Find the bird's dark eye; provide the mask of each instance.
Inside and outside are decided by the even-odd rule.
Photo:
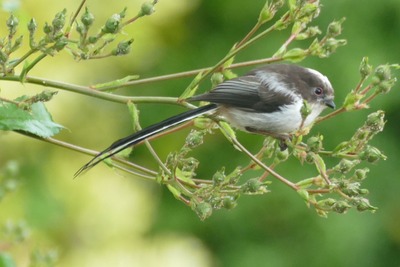
[[[320,87],[316,87],[314,90],[315,95],[319,96],[323,94],[323,89]]]

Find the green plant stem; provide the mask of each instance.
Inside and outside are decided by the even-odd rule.
[[[333,190],[329,189],[307,189],[306,191],[310,194],[326,194],[331,192]]]
[[[121,29],[130,24],[134,22],[140,18],[144,16],[143,15],[141,16],[137,15],[128,20],[122,23],[121,23],[120,27]]]
[[[160,103],[178,105],[190,108],[194,108],[195,106],[186,102],[179,102],[177,97],[172,97],[132,97],[112,94],[99,91],[91,88],[87,86],[76,85],[57,81],[35,77],[27,76],[24,82],[27,83],[40,85],[46,87],[50,87],[81,94],[113,102],[125,104],[129,102],[142,103]],[[19,81],[19,76],[6,76],[0,77],[0,80],[11,81]]]
[[[94,156],[100,152],[88,149],[62,141],[52,138],[42,138],[25,132],[15,131],[16,132],[23,135],[42,141],[56,145],[71,150],[80,152],[87,155]],[[140,165],[135,164],[129,161],[127,161],[117,157],[113,157],[113,160],[128,166],[135,169],[140,172],[133,172],[132,170],[128,171],[140,177],[151,180],[155,180],[155,176],[157,175],[157,172],[146,168]],[[114,165],[114,167],[124,170],[126,169],[118,165]]]
[[[198,80],[197,84],[199,84],[209,75],[214,72],[219,68],[226,62],[236,55],[241,51],[260,39],[275,30],[275,23],[274,25],[270,27],[241,45],[240,47],[237,47],[231,51],[216,64],[205,72],[201,79]]]
[[[231,136],[226,131],[226,136],[230,136],[232,143],[236,146],[249,157],[258,165],[280,181],[287,185],[294,190],[296,191],[300,188],[298,186],[285,178],[267,166],[256,157],[243,146],[235,137]]]
[[[9,70],[12,70],[21,63],[25,61],[27,58],[39,50],[37,49],[30,49],[30,50],[17,60],[11,64],[9,66]]]
[[[241,46],[251,38],[255,33],[262,25],[263,24],[258,21],[257,22],[254,26],[248,33],[237,45],[237,47],[240,47]]]
[[[328,119],[329,119],[337,115],[346,111],[346,109],[342,107],[324,116],[317,118],[314,123],[316,124]]]
[[[176,79],[196,76],[201,72],[205,72],[210,71],[212,67],[202,68],[193,70],[170,74],[162,75],[148,78],[144,78],[131,81],[127,82],[123,84],[113,85],[108,86],[97,89],[99,91],[109,91],[118,89],[135,85],[146,84]],[[225,68],[228,69],[233,69],[250,66],[262,64],[266,64],[275,62],[283,60],[277,57],[275,58],[269,58],[247,61],[233,64]]]
[[[358,159],[358,155],[346,154],[337,154],[337,155],[335,154],[331,151],[319,151],[318,153],[322,155],[336,157],[348,159]]]
[[[367,78],[368,76],[363,77],[365,78],[360,79],[360,80],[355,89],[354,92],[355,93],[359,92],[360,88],[361,89],[364,82]]]
[[[48,55],[46,54],[41,54],[31,63],[25,68],[24,68],[22,72],[21,72],[19,77],[20,81],[24,81],[24,80],[31,69]]]
[[[5,102],[13,104],[17,106],[21,103],[16,101],[15,101],[1,97],[0,98],[0,102]]]
[[[379,96],[379,93],[377,92],[375,92],[368,97],[368,98],[363,101],[363,104],[367,104],[371,102],[378,94]]]
[[[81,11],[86,1],[87,0],[82,0],[76,11],[73,16],[71,20],[69,25],[71,30],[73,25],[76,20],[76,19]],[[69,36],[70,31],[69,33],[69,31],[65,33],[65,36]]]

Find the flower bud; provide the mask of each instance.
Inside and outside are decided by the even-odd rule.
[[[375,74],[374,72],[375,77],[376,77],[381,81],[389,80],[391,78],[391,74],[390,67],[387,65],[379,65],[375,70]]]
[[[361,160],[365,160],[371,163],[374,163],[381,159],[386,159],[386,156],[381,153],[377,148],[371,146],[367,146],[359,155],[359,157]]]
[[[344,22],[345,18],[342,18],[342,19],[338,21],[334,21],[329,24],[327,31],[327,36],[330,37],[335,37],[341,34],[342,30],[342,23]]]
[[[219,171],[214,174],[212,178],[214,186],[217,186],[221,184],[225,181],[225,174],[223,170],[221,171]]]
[[[371,131],[376,132],[374,133],[380,132],[383,130],[385,123],[384,118],[385,114],[384,111],[380,110],[379,111],[369,114],[366,121],[366,125]]]
[[[358,183],[347,183],[341,190],[342,192],[348,196],[352,197],[357,196],[359,195],[360,191],[359,186],[361,185]]]
[[[81,35],[85,34],[86,33],[86,29],[84,25],[78,24],[76,27],[76,31]]]
[[[343,46],[347,44],[347,41],[343,39],[337,40],[339,39],[330,38],[329,37],[325,43],[324,48],[325,52],[325,56],[329,56],[332,53],[336,51],[338,47]]]
[[[310,152],[306,154],[305,159],[304,159],[306,163],[311,164],[313,164],[315,161],[315,157],[314,159],[315,154],[314,152]]]
[[[45,24],[43,28],[44,33],[47,34],[51,33],[53,31],[53,27],[46,22],[45,23]]]
[[[310,26],[312,27],[308,27],[304,32],[298,34],[295,39],[298,40],[302,40],[313,37],[319,34],[321,34],[321,30],[316,26]]]
[[[213,86],[215,86],[223,82],[224,81],[224,77],[222,73],[220,72],[215,72],[217,73],[213,73],[211,77],[211,82]]]
[[[236,202],[237,197],[232,196],[228,196],[223,198],[223,206],[224,208],[229,210],[235,208],[237,205],[237,200]]]
[[[86,6],[85,12],[82,14],[81,19],[82,24],[86,26],[87,27],[91,26],[93,23],[94,19],[94,15],[91,13],[90,13],[88,8]]]
[[[324,199],[317,202],[318,206],[322,208],[329,208],[333,206],[336,202],[336,200],[332,198],[326,198],[328,199]]]
[[[138,16],[141,17],[141,16],[145,16],[150,15],[155,12],[154,4],[150,2],[146,2],[142,4],[141,9],[139,12]]]
[[[396,81],[396,78],[393,79],[387,80],[386,80],[379,83],[377,90],[378,93],[382,93],[384,94],[388,93],[393,86]]]
[[[6,24],[8,28],[9,32],[9,35],[13,36],[16,33],[18,24],[19,24],[19,21],[12,13],[8,19],[7,18]]]
[[[117,48],[112,51],[112,55],[120,56],[121,55],[125,55],[129,53],[131,48],[131,44],[133,43],[133,39],[130,40],[126,41],[124,41],[120,42],[117,47]]]
[[[54,45],[54,48],[57,50],[55,51],[59,51],[63,49],[68,43],[68,39],[65,37],[60,38],[59,41],[58,39]]]
[[[357,200],[357,210],[360,211],[366,211],[368,210],[374,212],[374,211],[378,209],[377,208],[371,205],[370,204],[368,200],[369,199],[361,198]]]
[[[364,57],[361,62],[359,70],[361,75],[361,76],[363,79],[367,77],[371,74],[372,70],[372,66],[368,64],[368,57]]]
[[[356,180],[361,181],[365,179],[369,170],[368,168],[364,168],[362,169],[357,169],[355,172],[355,176]]]
[[[312,17],[314,18],[318,16],[320,12],[319,1],[310,2],[312,1],[305,3],[304,6],[302,6],[300,11],[298,13],[298,19],[300,19],[306,17]]]
[[[32,35],[36,32],[37,28],[37,24],[34,18],[32,18],[29,22],[27,27],[30,34]]]
[[[309,115],[310,115],[312,110],[310,105],[309,104],[306,100],[303,100],[303,104],[300,111],[301,113],[302,118],[303,120],[307,118],[308,116]]]
[[[284,161],[288,159],[289,155],[289,149],[281,150],[283,149],[277,148],[276,156],[277,160],[281,162],[282,161]]]
[[[193,148],[198,146],[202,144],[203,142],[203,136],[204,136],[203,132],[198,131],[194,130],[192,130],[187,137],[186,140],[185,144],[190,148]]]
[[[60,12],[55,15],[55,17],[52,22],[52,26],[54,27],[54,31],[59,31],[64,27],[65,23],[65,16],[67,11],[66,9],[62,9],[64,10]]]
[[[212,207],[209,203],[205,202],[201,202],[201,203],[196,204],[192,206],[193,211],[194,210],[201,220],[205,220],[206,219],[212,215],[212,211],[213,211]]]
[[[309,138],[308,138],[307,142],[308,150],[314,152],[318,152],[323,149],[322,144],[323,136],[321,135],[319,136],[313,136]]]
[[[351,207],[346,201],[338,201],[332,206],[332,210],[338,213],[344,213],[348,211]]]
[[[119,23],[120,25],[121,18],[120,14],[113,14],[106,22],[104,26],[102,28],[102,32],[105,33],[109,33],[113,34],[118,32],[119,28]]]
[[[348,172],[360,162],[359,160],[353,160],[353,161],[345,159],[342,159],[339,163],[339,164],[335,166],[335,171],[342,173],[344,173],[343,174]]]
[[[88,42],[92,44],[96,43],[97,42],[99,38],[95,36],[91,36],[88,38]]]
[[[242,187],[242,192],[247,193],[256,193],[261,189],[262,183],[256,178],[255,178],[248,180]]]
[[[262,24],[269,21],[270,20],[274,17],[276,10],[272,9],[271,6],[268,1],[267,1],[259,14],[258,21],[259,24]]]
[[[359,189],[359,194],[361,195],[365,195],[369,194],[369,190],[367,189]]]

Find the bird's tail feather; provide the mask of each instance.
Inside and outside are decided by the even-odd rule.
[[[213,110],[217,108],[217,104],[208,104],[210,105],[203,106],[196,109],[187,111],[150,126],[135,133],[124,138],[118,140],[111,144],[109,147],[98,154],[91,160],[77,171],[74,176],[75,177],[79,176],[83,172],[93,167],[99,163],[104,160],[129,147],[139,143],[153,136],[166,130],[174,127],[182,123],[193,119],[204,114],[208,113]]]

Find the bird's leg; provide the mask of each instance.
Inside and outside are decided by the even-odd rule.
[[[292,135],[288,134],[283,134],[273,133],[266,131],[257,129],[250,127],[245,127],[246,131],[257,134],[270,136],[278,140],[279,140],[279,146],[282,152],[288,148],[287,143],[288,142],[290,142],[292,138]]]

